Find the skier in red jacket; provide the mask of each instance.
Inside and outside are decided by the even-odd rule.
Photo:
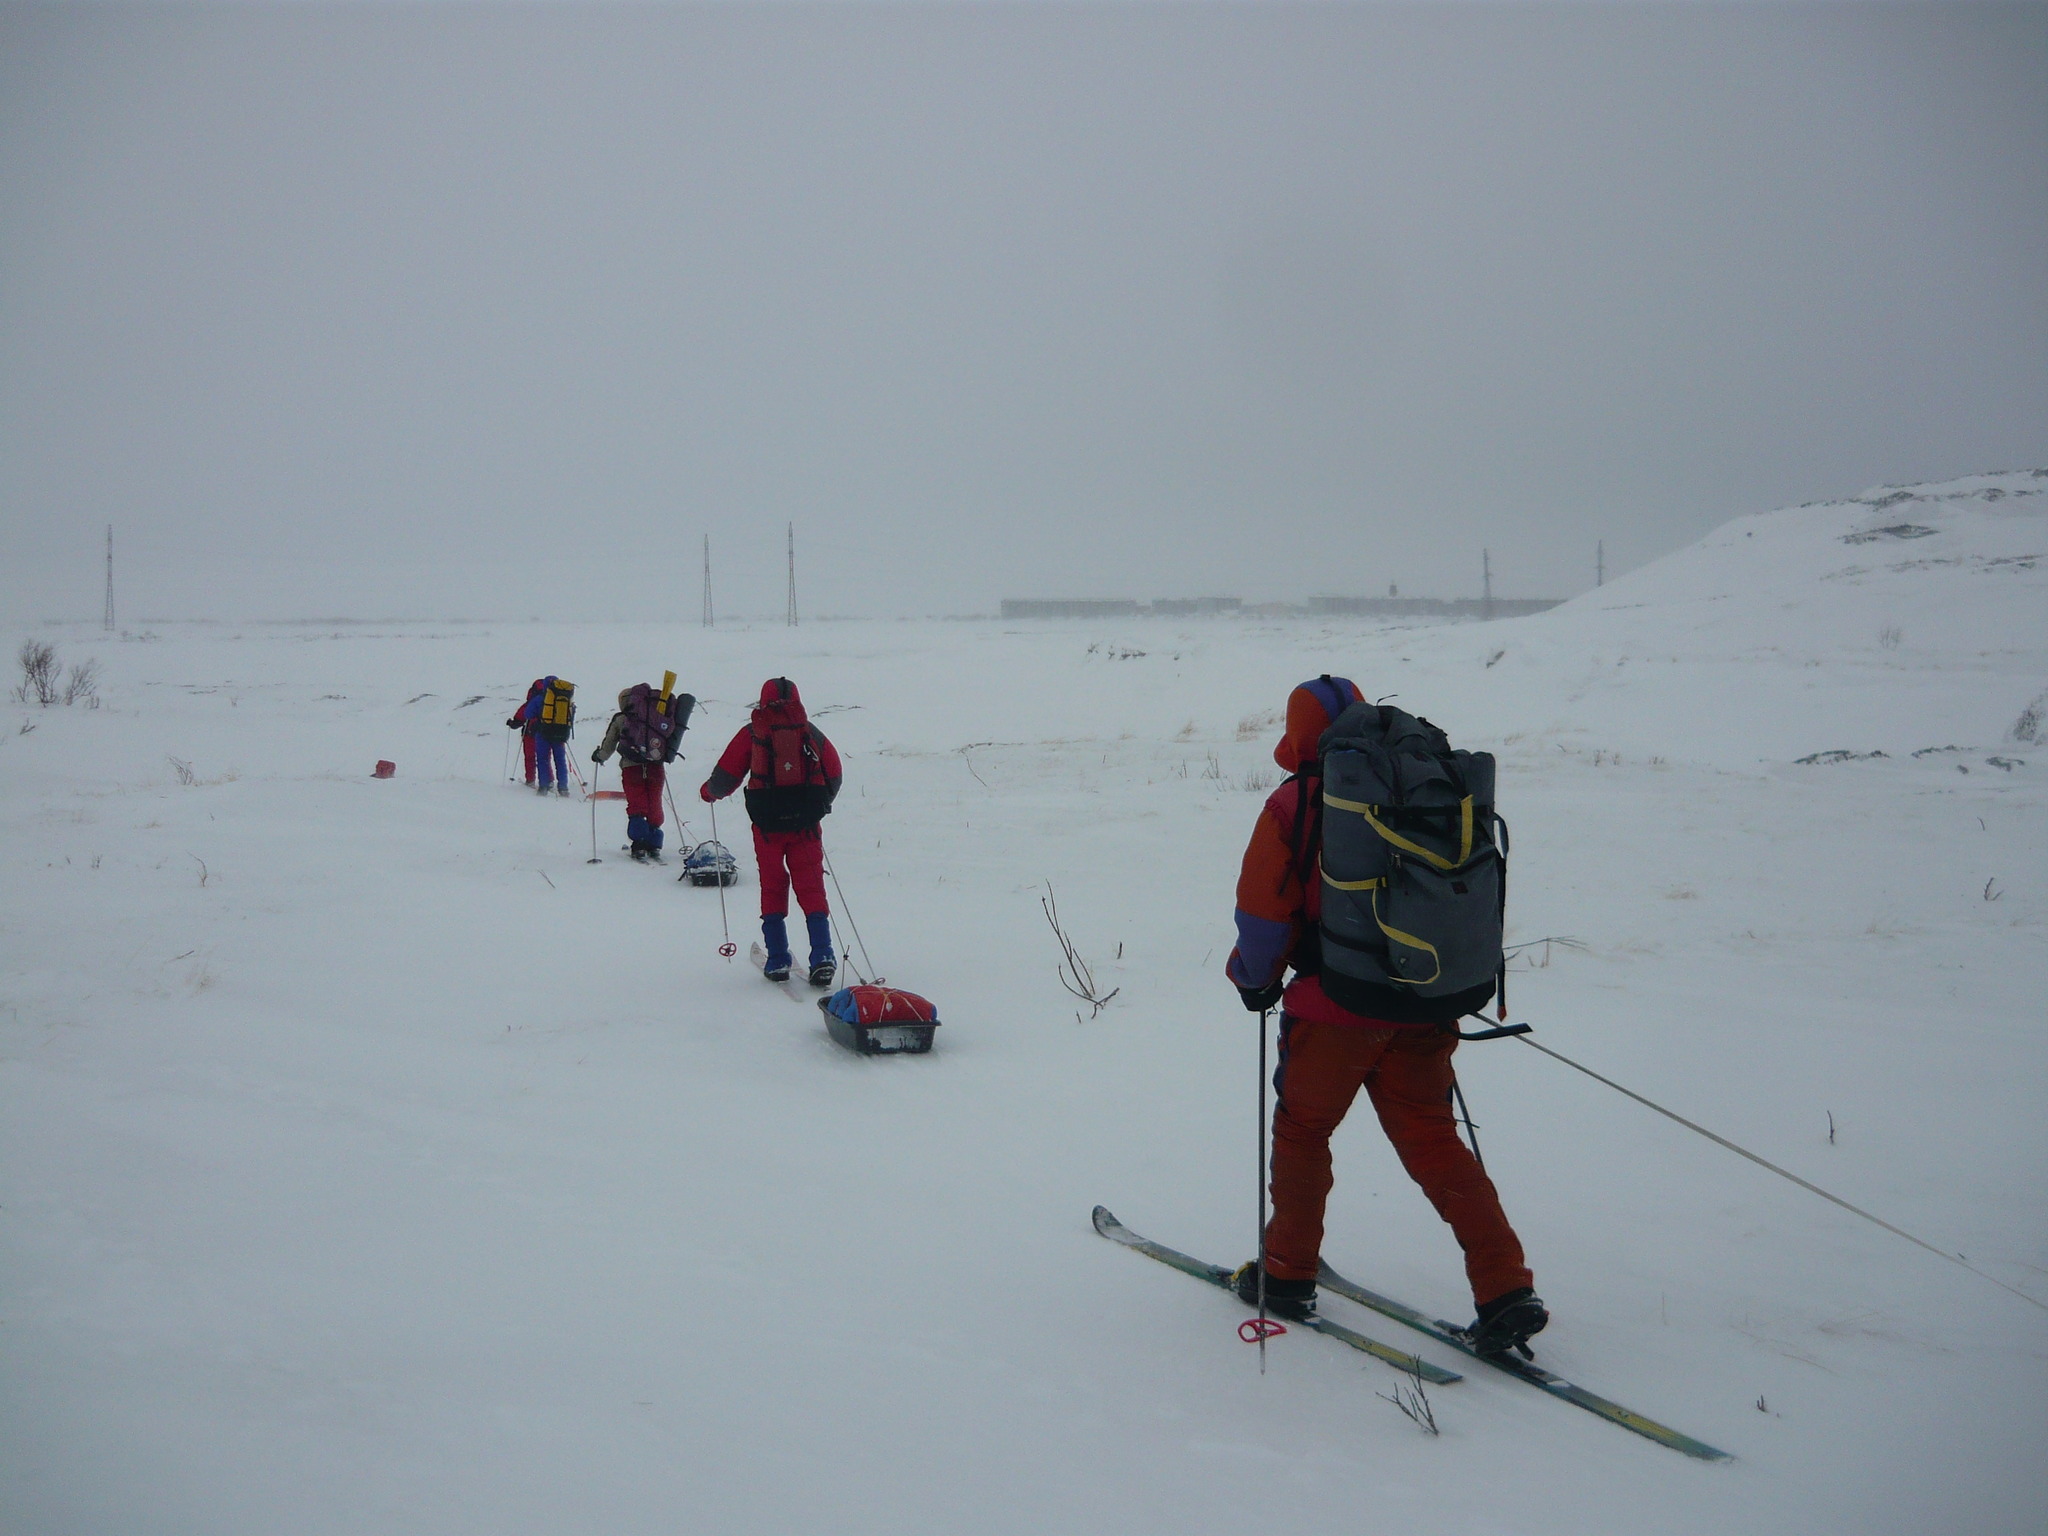
[[[760,879],[762,924],[766,953],[764,972],[771,981],[787,980],[793,963],[785,924],[791,885],[805,917],[810,944],[808,978],[813,986],[828,987],[837,973],[823,876],[822,817],[828,813],[842,782],[842,763],[832,743],[808,720],[795,684],[784,677],[765,681],[749,724],[736,733],[698,793],[706,803],[725,797],[745,783],[744,800],[750,817]]]
[[[536,782],[536,743],[542,697],[545,691],[547,678],[536,678],[530,687],[526,698],[506,723],[508,728],[521,732],[521,738],[525,785],[532,788]]]

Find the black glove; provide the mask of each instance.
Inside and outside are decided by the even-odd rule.
[[[507,719],[506,723],[507,729],[519,729],[521,722],[516,719]]]
[[[1240,997],[1246,1009],[1254,1013],[1263,1013],[1277,1006],[1281,1000],[1286,985],[1284,971],[1282,976],[1262,987],[1256,988],[1238,987]]]
[[[594,749],[591,755],[591,760],[596,764],[602,764],[605,760],[605,756],[601,750]]]

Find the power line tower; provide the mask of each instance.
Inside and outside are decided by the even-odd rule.
[[[1482,553],[1483,586],[1482,599],[1482,618],[1490,620],[1493,615],[1493,597],[1491,581],[1490,550],[1483,548]]]
[[[703,571],[701,624],[707,628],[714,627],[715,620],[711,580],[711,570],[708,531],[703,538]]]
[[[1604,541],[1596,541],[1596,588],[1604,586]]]
[[[793,521],[787,525],[787,598],[786,623],[793,628],[799,624],[797,600],[793,526]]]
[[[116,614],[113,575],[113,527],[108,523],[106,531],[105,568],[105,592],[103,614],[103,628],[110,633],[116,629]]]

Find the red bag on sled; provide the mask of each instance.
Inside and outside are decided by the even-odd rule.
[[[833,1039],[860,1054],[921,1053],[931,1050],[934,1030],[940,1022],[934,1004],[917,994],[880,984],[861,984],[843,988],[817,1001]]]

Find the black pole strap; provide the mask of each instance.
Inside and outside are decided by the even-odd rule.
[[[1458,1037],[1461,1041],[1484,1041],[1533,1033],[1533,1027],[1524,1023],[1489,1028],[1474,1032],[1459,1032]]]

